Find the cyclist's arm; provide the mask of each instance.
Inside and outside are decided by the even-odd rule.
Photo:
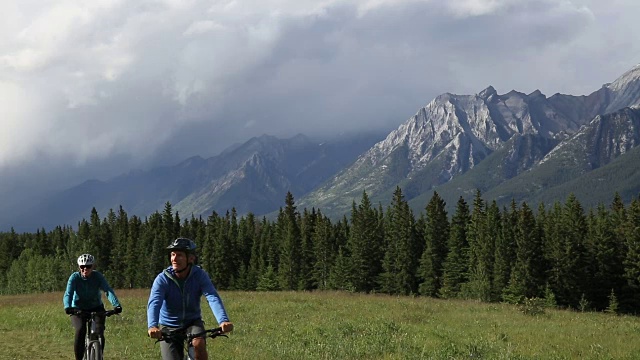
[[[165,296],[165,285],[162,284],[162,274],[160,274],[155,279],[151,289],[148,301],[147,312],[148,327],[149,329],[158,327],[159,321],[160,312],[163,300]]]
[[[73,297],[75,286],[74,275],[72,274],[69,278],[67,284],[65,292],[63,298],[63,305],[65,309],[70,308],[73,306]]]
[[[202,292],[205,296],[212,311],[215,317],[219,324],[230,322],[229,318],[226,312],[223,302],[218,293],[209,276],[206,271],[202,270],[199,279]]]

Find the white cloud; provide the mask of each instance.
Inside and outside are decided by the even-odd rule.
[[[640,45],[632,35],[640,32],[635,14],[640,13],[639,1],[610,0],[605,3],[594,0],[472,0],[450,1],[422,0],[295,0],[231,1],[179,0],[152,1],[62,0],[49,2],[12,0],[0,3],[0,98],[4,103],[0,119],[6,131],[0,132],[0,193],[10,190],[9,179],[27,164],[44,164],[65,172],[67,181],[72,174],[114,175],[132,167],[153,165],[156,160],[172,161],[196,154],[211,156],[233,142],[264,133],[284,136],[298,132],[313,133],[396,126],[437,95],[444,92],[473,93],[493,84],[499,92],[541,90],[549,95],[555,92],[584,94],[617,77],[640,60]],[[100,165],[95,173],[87,169]]]
[[[505,8],[522,1],[514,0],[460,0],[448,2],[448,5],[454,14],[459,17],[477,16],[489,14]]]
[[[183,34],[183,35],[188,36],[202,34],[210,32],[217,29],[222,30],[225,28],[223,26],[211,20],[204,20],[202,21],[197,21],[191,24]]]

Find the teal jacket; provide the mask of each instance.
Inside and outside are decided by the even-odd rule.
[[[89,278],[85,279],[81,276],[79,272],[75,272],[69,277],[65,293],[63,299],[64,308],[75,308],[83,310],[89,310],[103,305],[100,289],[104,292],[113,307],[121,306],[112,288],[110,287],[105,278],[100,272],[94,270]]]

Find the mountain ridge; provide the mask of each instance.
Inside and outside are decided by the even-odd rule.
[[[395,186],[402,186],[405,197],[410,200],[425,192],[429,192],[464,174],[490,157],[494,152],[508,148],[505,154],[494,162],[512,170],[501,174],[506,180],[532,168],[557,146],[569,139],[596,116],[607,114],[607,110],[615,111],[637,105],[640,101],[640,67],[636,66],[612,82],[586,96],[555,94],[548,98],[539,91],[534,91],[529,95],[513,90],[501,96],[491,85],[475,95],[458,95],[447,93],[440,95],[393,131],[386,138],[360,157],[350,169],[346,169],[321,187],[300,199],[301,206],[329,207],[343,212],[348,211],[353,201],[358,201],[363,190],[372,189],[374,193],[367,193],[373,200],[388,203]],[[356,173],[363,180],[355,187],[349,187],[357,181],[348,178]],[[402,170],[395,179],[389,169],[395,169],[400,166]],[[404,150],[406,157],[398,156],[400,146],[407,146]],[[393,178],[397,181],[380,182],[380,178]]]
[[[102,216],[121,205],[128,213],[143,217],[162,210],[167,201],[183,216],[205,216],[235,208],[240,215],[251,212],[257,215],[274,216],[289,191],[294,195],[299,208],[317,208],[330,217],[340,218],[349,212],[353,202],[359,202],[365,190],[374,203],[388,204],[396,187],[401,187],[405,198],[415,211],[422,211],[434,190],[449,204],[454,204],[459,196],[472,197],[478,189],[491,200],[548,201],[552,193],[556,200],[560,191],[580,190],[580,179],[591,183],[603,177],[600,168],[623,169],[631,179],[636,177],[639,136],[638,114],[640,110],[640,66],[636,66],[589,95],[574,96],[557,93],[547,98],[539,89],[527,94],[514,90],[501,94],[491,85],[473,95],[440,94],[395,129],[385,134],[363,133],[325,141],[312,140],[303,134],[284,139],[265,134],[231,146],[211,158],[193,156],[171,166],[153,168],[147,171],[132,170],[105,181],[89,180],[46,199],[35,208],[28,209],[11,223],[26,228],[72,225],[87,217],[94,206]],[[628,196],[640,192],[640,185],[622,183],[623,179],[607,178],[612,191],[618,189]]]

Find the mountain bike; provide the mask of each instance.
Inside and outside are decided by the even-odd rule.
[[[171,342],[184,345],[184,360],[195,360],[194,348],[192,343],[193,339],[204,336],[213,339],[217,337],[229,337],[222,332],[222,328],[220,327],[209,329],[199,333],[186,333],[188,326],[177,328],[162,328],[161,331],[162,335],[160,339],[156,340],[156,343],[162,341]]]
[[[95,319],[100,316],[109,317],[117,313],[115,310],[92,312],[78,310],[73,314],[80,316],[86,324],[85,347],[85,353],[84,360],[103,360],[103,354],[102,350],[103,346],[103,339],[98,335],[102,335],[98,331]]]

